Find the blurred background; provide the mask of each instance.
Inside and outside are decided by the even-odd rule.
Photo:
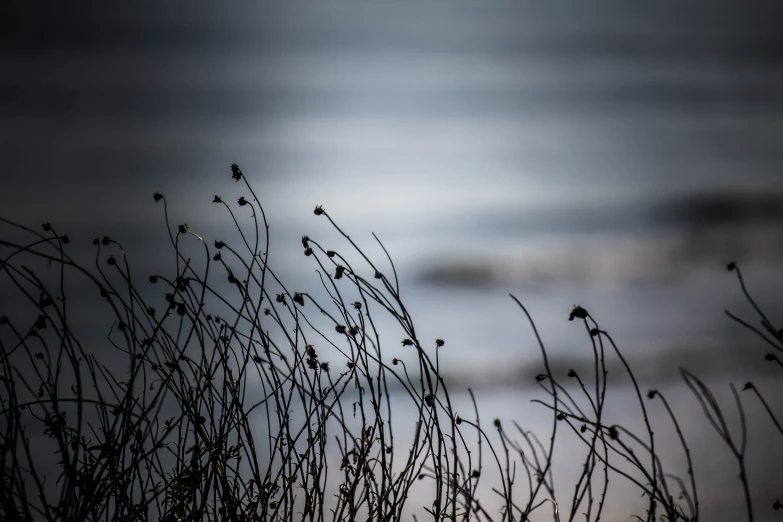
[[[758,324],[725,263],[739,261],[752,292],[773,317],[780,312],[783,203],[783,4],[772,2],[555,2],[439,2],[232,4],[179,2],[126,4],[120,8],[99,3],[6,4],[0,10],[0,216],[35,227],[48,220],[89,257],[94,236],[118,237],[143,278],[166,239],[161,209],[151,201],[155,190],[167,195],[172,215],[206,238],[217,238],[232,222],[210,202],[214,194],[237,198],[228,165],[238,162],[266,208],[277,270],[294,288],[316,283],[312,262],[301,254],[301,234],[327,242],[335,236],[311,212],[318,203],[359,243],[376,255],[375,231],[395,260],[403,291],[422,338],[444,337],[448,344],[441,361],[456,387],[472,387],[487,405],[487,416],[515,417],[536,393],[534,377],[540,370],[540,352],[524,317],[508,296],[511,292],[529,307],[559,373],[590,364],[589,341],[582,328],[566,319],[575,302],[585,307],[613,335],[637,370],[642,387],[681,389],[678,366],[684,365],[727,392],[727,383],[769,379],[763,344],[728,320],[722,310],[730,309]],[[727,452],[697,417],[692,429],[702,429],[705,474],[725,468]],[[759,502],[771,505],[774,498],[774,458],[754,470]],[[733,514],[735,486],[713,497],[717,512]],[[699,412],[695,399],[682,394],[682,412]],[[617,368],[619,395],[628,394]]]

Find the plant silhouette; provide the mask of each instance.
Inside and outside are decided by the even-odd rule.
[[[29,317],[0,316],[0,516],[2,520],[100,521],[193,520],[272,521],[398,521],[416,516],[439,520],[606,520],[609,486],[620,480],[635,485],[647,505],[639,520],[701,520],[698,487],[689,444],[665,395],[656,389],[644,394],[620,349],[583,306],[575,305],[567,319],[583,325],[593,353],[594,372],[584,376],[570,369],[567,382],[554,378],[546,348],[526,307],[512,296],[537,338],[545,371],[536,378],[544,398],[536,400],[552,422],[547,438],[541,439],[517,423],[483,422],[472,391],[473,414],[457,413],[439,362],[448,340],[421,339],[401,296],[397,271],[390,255],[374,260],[335,223],[322,205],[313,210],[342,236],[342,248],[328,249],[307,235],[302,237],[303,253],[316,264],[321,286],[317,291],[288,290],[269,263],[269,226],[261,202],[235,163],[230,176],[248,191],[232,205],[216,194],[212,202],[225,208],[237,229],[237,240],[206,240],[186,224],[170,225],[166,196],[155,192],[154,201],[163,207],[175,268],[140,278],[132,272],[120,240],[106,236],[94,239],[95,267],[83,266],[68,255],[68,237],[46,222],[42,233],[2,218],[3,227],[26,238],[24,242],[1,237],[0,279],[20,300],[12,306],[29,312]],[[736,462],[749,520],[754,520],[754,506],[746,470],[747,424],[739,390],[731,386],[741,420],[737,438],[712,392],[695,374],[683,369],[682,377]],[[68,287],[77,278],[88,286],[112,321],[107,328],[108,355],[91,349],[77,338]],[[607,360],[619,360],[636,397],[644,427],[640,434],[606,419]],[[668,413],[687,462],[688,476],[679,479],[665,471],[648,410],[658,403]],[[577,479],[567,491],[554,487],[553,462],[563,431],[580,441],[584,450]],[[773,350],[764,357],[781,368],[782,335],[754,302],[735,263],[729,264],[760,320],[762,328],[727,312],[731,318],[763,339]],[[783,428],[761,392],[750,382],[743,389],[758,400],[782,435]],[[427,484],[433,498],[424,506],[408,505],[419,480]],[[414,416],[394,415],[403,406]]]

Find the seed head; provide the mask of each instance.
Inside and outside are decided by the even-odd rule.
[[[248,202],[245,198],[244,196],[243,196],[239,198],[238,201],[239,206],[244,206],[248,204]]]
[[[587,310],[582,307],[578,305],[574,305],[574,307],[571,312],[569,316],[569,321],[573,321],[575,317],[576,318],[581,319],[587,319],[588,314]]]
[[[314,214],[319,216],[325,213],[324,212],[323,206],[319,205],[317,205],[314,210]]]
[[[157,192],[155,192],[153,196],[155,202],[159,202],[163,197],[163,196],[161,193]]]
[[[52,230],[52,228],[49,222],[44,222],[46,223],[43,223],[42,227],[44,231],[48,232]]]
[[[239,167],[236,163],[232,163],[231,166],[232,177],[235,181],[239,181],[242,177],[242,173]]]
[[[187,224],[182,224],[178,225],[179,234],[183,234],[187,233],[188,229],[188,228]]]
[[[360,310],[362,305],[361,306],[361,302],[357,301],[353,303],[353,308],[354,306],[355,310]]]
[[[308,246],[309,247],[305,248],[304,253],[306,256],[310,256],[313,254],[313,250],[312,248]]]
[[[223,202],[222,198],[218,195],[214,195],[213,202],[216,203],[221,203]]]
[[[734,271],[736,268],[736,263],[733,261],[728,263],[726,268],[727,268],[728,271]]]

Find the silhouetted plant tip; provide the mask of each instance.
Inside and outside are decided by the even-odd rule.
[[[435,342],[437,347],[443,347],[445,343],[443,339],[438,338]]]
[[[224,242],[219,240],[215,240],[214,243],[215,248],[220,249],[224,248],[225,247],[225,243]]]
[[[345,271],[345,267],[341,265],[337,265],[335,269],[335,272],[334,279],[341,279]]]
[[[326,253],[328,257],[333,258],[336,254],[336,252],[332,250],[328,250]]]
[[[402,346],[413,346],[414,344],[412,340],[408,338],[406,338],[401,341]]]
[[[218,195],[216,194],[213,199],[213,203],[223,203],[223,202],[222,198]]]
[[[320,215],[324,214],[325,210],[324,212],[323,206],[319,205],[317,205],[314,210],[314,214],[316,215]]]
[[[341,324],[339,324],[335,326],[335,330],[336,332],[341,334],[345,334],[346,332],[347,331],[345,326]]]
[[[746,382],[743,388],[743,391],[752,390],[754,389],[754,385],[750,382]]]
[[[312,256],[313,252],[313,249],[310,247],[308,247],[304,249],[304,252],[305,256]]]
[[[182,224],[178,225],[178,230],[180,234],[186,234],[188,230],[188,228],[187,224]]]
[[[567,375],[571,378],[575,378],[577,375],[574,369],[569,369]]]
[[[156,192],[153,195],[153,197],[155,202],[159,202],[163,197],[162,193]]]
[[[654,389],[652,389],[648,391],[647,395],[648,399],[654,399],[658,393],[658,391]]]
[[[48,232],[52,230],[50,223],[46,222],[44,223],[43,223],[42,227],[44,231]]]
[[[501,422],[499,418],[495,418],[493,421],[493,426],[499,429],[501,426]]]
[[[239,198],[238,201],[239,206],[244,206],[248,204],[248,202],[245,198],[244,196],[243,196]]]
[[[295,293],[292,300],[300,306],[304,306],[305,304],[304,298],[302,293],[296,292]]]
[[[112,241],[111,238],[107,236],[103,236],[101,240],[102,245],[107,246],[105,245],[109,245]]]
[[[726,267],[728,271],[734,271],[736,267],[736,263],[732,261],[733,262],[729,262]]]
[[[231,169],[232,174],[232,178],[236,181],[238,181],[242,179],[242,174],[241,170],[237,164],[236,163],[232,163],[230,167]]]
[[[576,318],[581,319],[585,319],[588,317],[588,313],[586,309],[579,305],[575,305],[569,315],[569,321],[573,321]]]

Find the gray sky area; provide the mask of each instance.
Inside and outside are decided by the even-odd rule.
[[[678,382],[678,364],[696,365],[720,384],[765,375],[764,348],[722,316],[725,307],[753,317],[725,264],[738,259],[761,303],[779,314],[783,248],[783,6],[780,2],[565,2],[221,2],[45,3],[17,2],[0,6],[0,216],[35,227],[48,220],[72,237],[75,251],[88,256],[94,236],[120,237],[142,272],[153,266],[165,235],[161,210],[151,199],[155,190],[165,194],[175,217],[211,239],[232,225],[228,216],[209,204],[215,192],[236,199],[228,165],[237,162],[258,193],[270,220],[274,252],[283,276],[301,278],[314,272],[298,247],[301,235],[329,234],[311,211],[319,203],[360,243],[375,246],[370,232],[378,233],[397,263],[411,307],[426,335],[452,337],[453,362],[443,361],[455,382],[482,388],[495,404],[506,404],[508,389],[537,373],[538,356],[507,293],[513,292],[528,304],[562,369],[589,362],[574,346],[589,347],[566,319],[574,302],[584,303],[623,344],[647,386]],[[771,504],[774,493],[762,488],[758,501]]]

